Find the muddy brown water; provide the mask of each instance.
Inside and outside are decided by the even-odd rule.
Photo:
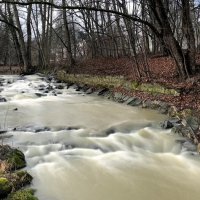
[[[2,88],[1,96],[6,98],[7,102],[0,102],[0,114],[1,128],[9,130],[7,135],[14,135],[10,138],[4,139],[3,143],[7,143],[22,150],[25,154],[27,161],[27,169],[31,174],[34,177],[32,187],[36,189],[36,196],[41,200],[129,200],[196,200],[200,198],[200,164],[198,155],[191,155],[191,153],[183,149],[177,139],[183,139],[159,128],[159,123],[167,117],[159,114],[157,112],[143,109],[130,107],[126,105],[114,103],[95,96],[87,96],[72,89],[55,89],[58,84],[46,82],[42,77],[35,75],[21,78],[18,76],[1,76]],[[48,85],[52,86],[53,90],[44,93]],[[36,93],[44,94],[46,96],[38,96]]]

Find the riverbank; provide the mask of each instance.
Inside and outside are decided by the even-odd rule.
[[[26,165],[25,157],[24,155],[20,150],[12,148],[10,146],[1,144],[3,145],[0,145],[0,199],[13,200],[37,200],[37,199],[34,195],[34,191],[31,189],[25,189],[24,187],[31,184],[32,178],[32,176],[26,171],[20,169],[24,168]]]
[[[55,77],[59,80],[67,83],[69,87],[73,87],[78,91],[82,91],[86,93],[86,94],[102,96],[105,98],[132,106],[139,106],[143,108],[146,108],[158,110],[160,113],[168,115],[169,119],[162,123],[162,127],[166,129],[171,128],[174,133],[177,133],[187,138],[196,145],[197,152],[200,152],[200,130],[199,132],[200,119],[199,109],[200,104],[196,101],[200,100],[194,95],[188,93],[189,97],[185,98],[185,91],[179,89],[171,88],[158,84],[152,83],[147,83],[135,81],[128,80],[122,76],[96,76],[88,74],[68,74],[64,71],[58,71]],[[198,107],[194,110],[193,104]],[[191,102],[186,102],[189,98]],[[192,90],[195,91],[197,96],[198,91]]]

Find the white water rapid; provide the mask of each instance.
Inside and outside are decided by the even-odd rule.
[[[95,96],[88,96],[74,90],[60,87],[61,83],[49,82],[39,76],[34,75],[25,77],[13,76],[0,76],[1,86],[1,96],[8,100],[0,103],[0,121],[1,129],[8,129],[7,136],[13,136],[4,139],[3,144],[9,144],[22,150],[25,154],[27,162],[27,169],[34,178],[32,187],[36,189],[36,196],[41,200],[163,200],[198,200],[200,196],[200,162],[198,156],[182,148],[181,143],[183,139],[159,128],[159,123],[166,118],[156,112],[115,103]]]

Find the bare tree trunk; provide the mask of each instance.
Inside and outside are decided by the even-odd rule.
[[[157,20],[159,25],[158,30],[159,28],[161,33],[160,38],[161,42],[163,42],[164,46],[169,50],[176,63],[177,67],[180,77],[184,79],[184,78],[189,77],[188,68],[185,61],[185,57],[182,51],[181,47],[178,42],[175,38],[171,29],[171,28],[167,15],[166,10],[162,1],[163,0],[148,0],[151,9],[155,16],[156,20]]]
[[[16,24],[18,28],[18,32],[19,40],[20,48],[22,53],[23,63],[24,67],[23,65],[23,69],[26,73],[28,65],[27,55],[25,43],[24,39],[23,34],[22,28],[20,22],[17,8],[15,4],[13,4],[13,10],[16,23]]]
[[[63,9],[63,14],[64,30],[64,34],[66,38],[67,48],[68,57],[69,61],[67,65],[68,65],[69,68],[73,67],[75,63],[75,61],[72,54],[72,49],[71,40],[70,31],[68,26],[68,22],[67,18],[66,9]],[[62,0],[62,2],[63,8],[66,4],[65,0]]]
[[[32,36],[31,25],[31,15],[32,7],[31,3],[28,7],[27,18],[27,66],[29,69],[32,65],[32,62],[31,49]]]
[[[195,57],[196,51],[195,44],[195,40],[194,31],[191,18],[190,9],[190,1],[188,0],[181,0],[182,2],[182,26],[183,32],[185,36],[187,44],[186,61],[186,63],[189,69],[188,70],[189,72],[194,74],[196,69]]]
[[[15,47],[19,63],[20,66],[23,65],[23,59],[20,45],[17,35],[16,29],[12,28],[14,27],[9,26],[10,30],[10,32],[11,32]],[[9,17],[9,22],[12,24],[14,24],[13,16],[10,9],[10,5],[8,3],[7,7],[8,15],[9,15],[8,19]]]

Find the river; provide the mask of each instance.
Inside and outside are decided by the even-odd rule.
[[[88,96],[71,88],[60,87],[60,83],[46,81],[43,77],[33,75],[24,77],[14,76],[0,76],[2,90],[0,95],[6,98],[7,102],[0,102],[0,128],[9,130],[6,136],[13,136],[3,140],[3,144],[9,144],[22,150],[26,156],[27,164],[27,169],[34,178],[32,186],[36,191],[36,196],[41,200],[148,200],[198,200],[200,196],[200,164],[198,155],[193,155],[182,147],[179,141],[184,139],[170,133],[170,130],[162,130],[159,123],[167,117],[157,112],[116,103],[96,96]]]

